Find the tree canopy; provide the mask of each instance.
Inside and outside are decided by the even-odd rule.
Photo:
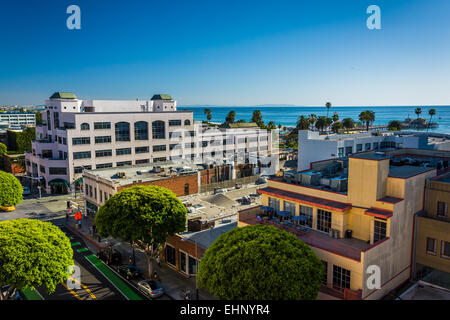
[[[187,209],[171,190],[163,187],[149,185],[151,186],[135,186],[122,190],[110,198],[106,202],[98,211],[95,218],[95,223],[99,233],[103,237],[111,236],[137,245],[144,249],[147,256],[149,267],[149,272],[151,275],[151,258],[154,254],[154,246],[163,244],[167,241],[168,237],[176,233],[184,231],[186,227],[186,217]]]
[[[228,123],[233,123],[235,122],[236,112],[232,110],[233,111],[230,111],[226,117],[225,122]]]
[[[43,222],[38,220],[23,219],[0,221],[0,287],[4,285],[10,285],[10,289],[6,295],[11,295],[13,289],[22,289],[27,287],[32,288],[44,286],[48,293],[52,293],[60,281],[66,281],[69,276],[68,268],[74,264],[73,257],[73,252],[70,241],[64,233],[59,228],[48,222]],[[2,294],[0,289],[0,300],[9,298]]]
[[[388,124],[388,130],[394,131],[398,131],[402,129],[402,126],[400,121],[396,120],[391,120]]]
[[[204,113],[207,117],[207,120],[210,121],[211,121],[212,117],[211,110],[209,108],[205,108]]]
[[[21,184],[17,178],[13,175],[4,171],[0,171],[0,205],[16,206],[18,204],[22,202],[23,198],[23,188]]]
[[[1,143],[0,144],[0,156],[8,154],[7,153],[7,148],[5,144]]]
[[[222,235],[208,248],[200,262],[198,274],[198,283],[220,299],[227,300],[281,300],[316,299],[324,275],[324,267],[322,263],[309,246],[290,233],[271,226],[255,225],[241,228],[236,228]]]

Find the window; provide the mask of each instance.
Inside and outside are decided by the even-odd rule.
[[[181,149],[181,144],[170,144],[169,146],[169,150],[172,150]]]
[[[152,124],[152,138],[155,139],[165,139],[165,125],[163,121],[154,121]]]
[[[138,121],[140,122],[135,122],[134,126],[135,134],[135,140],[148,140],[148,123],[144,121]]]
[[[72,138],[72,143],[73,145],[77,145],[90,144],[90,137],[81,137],[79,138]]]
[[[83,152],[74,152],[73,155],[73,159],[84,159],[91,158],[91,153],[90,151],[87,151]]]
[[[269,197],[269,199],[268,206],[272,208],[277,211],[281,210],[280,209],[280,200],[275,198]]]
[[[338,157],[340,157],[340,158],[344,156],[344,148],[342,147],[340,148],[338,148]]]
[[[94,186],[94,197],[96,201],[97,199],[97,190]]]
[[[169,138],[181,138],[182,136],[182,132],[176,131],[178,132],[169,132]]]
[[[371,143],[366,143],[365,146],[365,151],[367,151],[371,149]]]
[[[131,148],[119,148],[121,149],[116,149],[116,154],[117,156],[122,155],[126,155],[131,154]]]
[[[195,148],[195,142],[191,142],[193,143],[185,143],[185,148],[189,148],[187,149],[191,148]]]
[[[116,166],[118,167],[123,166],[132,165],[132,161],[124,161],[122,162],[117,162]],[[106,200],[106,195],[105,198]]]
[[[169,120],[169,126],[181,126],[181,120]]]
[[[450,259],[450,242],[445,241],[441,241],[441,257],[445,258]]]
[[[437,240],[432,238],[428,238],[427,236],[427,242],[426,253],[436,255]]]
[[[307,220],[303,221],[299,221],[299,224],[305,226],[312,228],[313,214],[313,208],[311,207],[299,205],[299,215],[307,217]]]
[[[379,148],[379,143],[378,142],[374,142],[373,144],[373,148],[374,150],[378,150]]]
[[[188,261],[189,267],[189,274],[196,274],[197,272],[197,260],[194,258],[190,256],[189,257]]]
[[[74,172],[75,174],[80,173],[84,172],[83,171],[83,167],[81,166],[76,166],[78,167],[74,167]]]
[[[130,124],[127,122],[119,122],[115,124],[115,129],[116,141],[130,141]]]
[[[96,165],[96,169],[108,168],[112,168],[112,163],[107,163],[105,164],[100,164]]]
[[[374,220],[374,238],[373,242],[375,243],[381,240],[386,238],[386,233],[387,225],[386,221],[376,220],[378,219]]]
[[[207,147],[208,145],[208,141],[202,141],[202,147]]]
[[[94,122],[94,128],[95,130],[104,129],[111,129],[111,125],[110,122]]]
[[[189,195],[189,185],[187,182],[184,186],[184,193],[185,195]]]
[[[138,164],[149,163],[149,159],[143,159],[139,160],[136,160],[136,164]]]
[[[95,137],[95,142],[96,144],[105,143],[111,143],[112,139],[111,141],[111,136],[97,136],[99,137]]]
[[[290,213],[292,217],[295,216],[296,204],[291,202],[285,201],[283,201],[284,208],[284,212],[285,211],[291,212]]]
[[[86,184],[86,186],[85,193],[87,197],[89,194],[89,185]]]
[[[331,220],[332,222],[331,212],[320,209],[318,209],[317,214],[317,230],[328,233],[330,231],[331,227]]]
[[[67,139],[63,137],[62,141],[64,145],[67,145]]]
[[[245,143],[246,139],[247,138],[239,138],[238,141],[238,143]]]
[[[187,254],[181,251],[180,252],[180,268],[182,272],[187,273],[187,267],[186,269],[187,263]]]
[[[322,283],[325,285],[327,285],[327,280],[328,276],[327,278],[328,268],[328,263],[325,261],[321,260],[322,264],[323,262],[324,270],[324,276],[322,280]]]
[[[187,119],[184,121],[184,125],[186,126],[189,126],[191,123],[189,119]]]
[[[149,147],[147,146],[143,147],[137,147],[135,148],[135,152],[136,154],[147,153],[149,152]]]
[[[45,166],[44,168],[41,164],[40,167],[40,172],[44,173],[44,175],[46,171],[45,170]]]
[[[75,128],[75,124],[73,123],[64,122],[63,127],[66,129],[73,129]]]
[[[153,147],[153,152],[166,151],[166,145],[156,145],[154,146]]]
[[[356,147],[356,152],[361,152],[362,150],[362,144],[357,144]]]
[[[166,157],[161,157],[157,158],[154,158],[153,161],[154,163],[159,162],[163,162],[167,160]]]
[[[354,149],[350,146],[351,147],[347,147],[345,148],[346,152],[345,150],[345,155],[347,156],[353,152],[352,150]]]
[[[340,267],[333,265],[333,287],[338,290],[342,292],[344,288],[350,288],[350,271]]]
[[[101,190],[99,190],[99,198],[100,202],[103,202],[102,195],[103,194]]]
[[[171,266],[176,266],[176,249],[169,245],[166,245],[166,261],[167,263],[173,265]]]
[[[81,130],[89,130],[90,128],[89,124],[87,123],[82,123],[80,127]]]
[[[447,217],[447,214],[448,206],[446,202],[438,202],[437,205],[437,216],[440,217]]]
[[[96,157],[107,157],[112,156],[112,150],[110,149],[106,150],[97,150],[96,153]]]
[[[49,174],[52,175],[66,175],[67,173],[67,169],[64,167],[50,167],[49,170]]]
[[[185,131],[185,132],[184,136],[187,137],[194,137],[195,135],[195,131]]]

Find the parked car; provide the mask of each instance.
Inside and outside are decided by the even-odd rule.
[[[267,178],[266,178],[262,176],[258,178],[255,182],[255,184],[263,184],[267,183]]]
[[[24,196],[32,194],[31,193],[30,188],[28,187],[23,187],[23,194]]]
[[[214,190],[214,194],[226,193],[227,190],[222,188],[215,188]]]
[[[9,300],[23,300],[23,299],[19,291],[20,290],[15,290],[15,296],[14,294],[9,297]],[[4,294],[5,296],[7,292],[10,287],[10,285],[6,285],[1,288],[3,296]]]
[[[97,254],[98,258],[103,261],[107,264],[120,264],[122,260],[122,256],[120,252],[112,247],[111,245],[100,250]]]
[[[15,207],[14,206],[4,205],[2,206],[0,206],[0,210],[7,212],[15,211]]]
[[[138,282],[138,289],[144,294],[149,297],[153,298],[157,298],[163,295],[164,294],[164,290],[159,282],[158,282],[151,280],[143,280]]]
[[[129,280],[137,277],[141,274],[139,270],[136,266],[132,265],[121,265],[123,266],[119,266],[118,269],[119,274]]]

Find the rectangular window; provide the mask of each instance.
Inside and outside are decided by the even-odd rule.
[[[86,184],[85,187],[86,187],[85,192],[86,196],[90,195],[89,194],[89,185]]]
[[[185,148],[189,149],[190,148],[195,148],[195,142],[191,142],[193,143],[185,143]]]
[[[112,168],[112,163],[107,163],[105,164],[100,164],[96,165],[96,169],[108,168]]]
[[[132,165],[132,161],[124,161],[122,162],[117,162],[116,166],[118,167],[123,166]]]
[[[207,147],[208,145],[208,141],[202,141],[202,147]]]
[[[178,138],[182,137],[182,132],[169,132],[169,138]]]
[[[74,167],[74,172],[75,174],[82,173],[83,171],[83,167],[81,166],[76,166],[78,167]]]
[[[440,217],[447,217],[448,204],[445,202],[438,202],[437,205],[437,216]]]
[[[64,122],[63,126],[64,126],[65,129],[75,129],[75,124],[73,123]]]
[[[90,144],[90,137],[81,137],[79,138],[72,138],[72,143],[73,145],[77,145]]]
[[[157,158],[154,158],[153,161],[154,163],[158,162],[162,162],[167,161],[166,157],[161,157]]]
[[[378,150],[379,148],[379,143],[378,142],[374,142],[373,144],[373,148],[374,150]]]
[[[112,150],[110,149],[106,150],[96,150],[96,157],[107,157],[112,156]]]
[[[332,214],[331,212],[320,209],[318,209],[317,214],[317,230],[328,233],[330,231],[331,227],[332,218]]]
[[[346,147],[345,150],[345,155],[347,156],[353,153],[353,149],[350,145],[350,147]]]
[[[245,143],[246,142],[246,138],[239,138],[238,141],[238,143]]]
[[[135,152],[136,154],[147,153],[149,152],[149,147],[147,146],[143,147],[137,147],[135,148]]]
[[[94,122],[94,129],[98,130],[99,129],[111,129],[111,123],[109,122]]]
[[[387,225],[386,221],[376,220],[374,220],[374,238],[373,242],[375,243],[381,240],[386,238],[386,235]]]
[[[450,242],[445,241],[441,241],[441,257],[448,259],[450,259]]]
[[[103,202],[102,195],[103,194],[101,190],[99,190],[99,198],[100,202]]]
[[[181,160],[182,159],[182,155],[177,155],[173,156],[170,156],[170,160]]]
[[[280,200],[275,198],[269,197],[268,206],[274,209],[274,210],[279,211],[280,209]]]
[[[84,159],[91,158],[91,153],[90,151],[87,151],[83,152],[74,152],[73,155],[73,159]]]
[[[44,167],[40,165],[40,172],[44,173],[45,174],[46,170],[45,172],[45,167]]]
[[[180,268],[182,272],[187,273],[187,268],[186,270],[187,262],[187,254],[183,252],[180,251]]]
[[[95,138],[95,142],[96,144],[103,143],[111,143],[112,139],[111,141],[111,136],[98,136],[96,137]]]
[[[371,149],[371,143],[366,143],[365,146],[365,151],[367,151]]]
[[[437,247],[437,240],[432,238],[428,238],[427,236],[427,244],[426,251],[429,255],[430,254],[436,255]]]
[[[122,155],[126,155],[131,154],[131,148],[119,148],[121,149],[116,149],[116,154],[117,156]]]
[[[97,199],[97,190],[94,186],[94,197],[96,201]]]
[[[295,215],[296,208],[296,204],[292,202],[284,201],[283,200],[284,210],[290,212],[291,217],[294,217]]]
[[[328,279],[327,275],[328,271],[328,263],[325,261],[321,260],[322,264],[323,262],[324,270],[324,276],[322,280],[322,284],[327,285],[327,279]]]
[[[176,249],[169,245],[166,245],[166,253],[165,251],[166,261],[167,263],[173,265],[171,266],[176,266]]]
[[[67,145],[67,139],[63,137],[62,141],[64,145]]]
[[[196,274],[197,272],[197,260],[194,258],[190,256],[189,257],[188,262],[189,270],[189,274]]]
[[[50,167],[49,170],[49,174],[52,175],[66,175],[67,173],[67,169],[64,167]]]
[[[195,135],[195,131],[185,131],[185,137],[194,137]]]
[[[142,159],[140,160],[136,160],[136,162],[134,163],[138,164],[149,163],[149,159]]]
[[[338,148],[338,157],[340,157],[340,158],[344,156],[344,148],[342,147],[340,148]]]
[[[169,120],[169,126],[181,126],[181,122],[182,124],[181,120]]]
[[[169,150],[172,150],[181,149],[181,144],[170,144],[169,146]]]
[[[362,150],[362,144],[357,144],[356,147],[356,152],[361,152]]]
[[[92,199],[93,194],[92,190],[92,186],[89,186],[89,195]]]
[[[153,152],[166,151],[166,145],[156,145],[154,146],[153,147]]]
[[[299,221],[299,224],[305,226],[312,228],[313,214],[313,208],[311,207],[299,205],[299,210],[300,216],[305,216],[306,218],[306,220]]]
[[[343,292],[345,288],[350,288],[351,271],[350,273],[350,271],[340,267],[333,265],[333,288]]]

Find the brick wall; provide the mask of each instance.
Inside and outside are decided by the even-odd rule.
[[[206,249],[201,247],[202,246],[197,246],[197,255],[195,252],[195,243],[188,241],[182,241],[179,236],[175,235],[170,237],[165,243],[175,248],[176,255],[175,253],[176,261],[176,270],[181,271],[180,266],[180,250],[195,258],[198,257],[201,261],[201,256]],[[165,250],[161,251],[161,261],[166,263]]]
[[[231,175],[231,171],[230,166],[222,166],[217,168],[207,169],[201,170],[200,173],[201,185],[207,185],[216,182],[229,180],[232,178]]]
[[[138,182],[128,185],[118,187],[118,192],[126,188],[138,185],[144,186],[149,185],[154,185],[167,188],[174,192],[177,196],[181,196],[185,195],[185,184],[189,184],[189,194],[194,194],[198,193],[198,178],[197,174],[192,174],[190,175],[176,176],[159,180],[144,182]]]

